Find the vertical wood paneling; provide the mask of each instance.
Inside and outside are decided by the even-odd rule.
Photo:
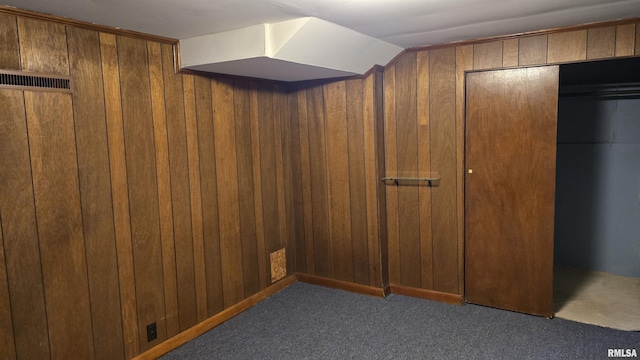
[[[4,14],[0,14],[0,68],[4,69],[21,70],[19,51],[18,33],[17,24],[17,17]]]
[[[94,354],[88,284],[79,189],[75,139],[74,135],[72,102],[71,95],[40,92],[25,92],[25,104],[28,126],[29,141],[41,258],[47,308],[47,317],[52,358],[93,358]],[[25,69],[31,69],[31,63],[24,62]],[[73,343],[69,344],[68,338],[74,339]],[[22,51],[36,51],[31,49]]]
[[[162,254],[167,337],[175,336],[180,330],[178,311],[177,283],[173,219],[172,209],[167,130],[164,94],[163,69],[161,44],[148,42],[147,47],[149,59],[149,70],[151,89],[152,112],[154,127],[154,139],[155,143],[160,225]]]
[[[249,82],[237,79],[234,83],[234,94],[233,98],[234,106],[236,144],[237,148],[238,188],[243,190],[239,192],[239,200],[242,256],[244,291],[245,297],[255,294],[261,288],[258,276],[258,258],[256,240],[255,209],[254,196],[251,133],[251,124]]]
[[[106,125],[99,38],[97,32],[75,28],[67,28],[67,41],[69,53],[70,75],[74,77],[73,111],[74,116],[82,213],[86,251],[87,265],[91,305],[91,313],[96,359],[116,359],[124,357],[121,313],[113,216]]]
[[[5,359],[16,359],[15,343],[12,317],[7,276],[6,259],[4,248],[3,232],[2,225],[2,215],[0,212],[0,358]]]
[[[123,37],[117,37],[117,47],[121,92],[122,112],[126,158],[126,171],[129,194],[132,246],[133,251],[139,337],[145,340],[140,342],[140,352],[149,348],[166,339],[165,307],[164,298],[160,228],[156,169],[149,69],[146,43],[140,40]],[[146,325],[157,322],[158,338],[151,342],[146,342]]]
[[[463,295],[464,289],[464,233],[465,229],[464,220],[464,165],[465,161],[464,154],[465,114],[465,71],[472,69],[473,63],[473,52],[471,46],[466,46],[456,47],[456,147],[457,169],[456,173],[457,185],[457,210],[458,276],[458,293]]]
[[[216,169],[212,104],[211,80],[196,76],[195,83],[196,105],[198,128],[198,134],[200,158],[201,190],[203,217],[203,234],[206,280],[207,301],[208,315],[212,316],[224,309],[221,260],[220,253],[220,242]]]
[[[304,220],[304,212],[303,193],[301,152],[300,133],[299,126],[298,93],[292,90],[289,95],[290,127],[291,155],[292,191],[293,201],[292,205],[293,215],[294,234],[296,255],[295,272],[307,273],[306,252],[306,242]]]
[[[214,111],[213,118],[215,132],[214,136],[219,217],[220,245],[224,305],[226,309],[244,298],[244,293],[242,259],[242,247],[240,235],[240,224],[238,198],[238,185],[236,152],[235,129],[232,119],[234,115],[233,100],[233,84],[227,80],[212,81],[212,103]]]
[[[254,210],[255,214],[256,240],[258,269],[258,274],[260,289],[266,288],[268,283],[267,274],[267,261],[265,244],[264,221],[263,215],[262,192],[261,165],[259,119],[258,90],[256,82],[250,82],[249,87],[251,127],[252,160],[253,172],[253,189],[255,206]]]
[[[640,55],[640,23],[636,23],[635,40],[635,55]]]
[[[439,172],[441,179],[438,185],[432,189],[432,207],[438,211],[432,211],[434,290],[452,293],[458,293],[457,235],[456,162],[457,149],[456,144],[456,113],[455,109],[456,87],[455,71],[456,61],[455,47],[430,51],[430,118],[431,140],[431,170]]]
[[[417,131],[418,141],[418,177],[431,177],[430,160],[429,97],[429,51],[422,51],[417,53],[417,115],[418,127]],[[426,186],[422,186],[418,189],[419,207],[417,213],[419,214],[420,256],[420,287],[428,289],[433,289],[432,233],[431,224],[431,188]]]
[[[44,293],[33,189],[23,92],[11,90],[0,90],[0,168],[0,212],[2,216],[4,251],[6,258],[7,275],[11,304],[13,327],[17,357],[30,359],[49,358],[50,354]]]
[[[503,41],[503,62],[502,67],[511,67],[518,66],[519,46],[518,39],[511,39]]]
[[[417,98],[416,81],[417,77],[416,60],[416,52],[411,52],[404,55],[397,63],[395,67],[396,79],[395,83],[396,105],[397,170],[400,177],[416,177],[418,173],[418,145]],[[399,284],[407,286],[417,287],[421,285],[421,275],[420,266],[421,262],[420,239],[419,187],[404,184],[398,187],[398,206],[400,261],[400,280]]]
[[[138,322],[133,260],[129,201],[124,142],[124,134],[116,42],[116,36],[100,33],[100,39],[106,116],[109,153],[114,222],[118,263],[118,274],[120,290],[121,313],[123,329],[125,357],[130,358],[139,353],[140,349],[138,329]]]
[[[346,80],[346,92],[348,148],[348,158],[350,197],[351,225],[351,232],[353,275],[353,282],[370,285],[367,221],[367,212],[363,210],[367,209],[366,194],[365,169],[364,146],[364,110],[363,87],[364,79]]]
[[[363,138],[364,160],[364,177],[366,208],[367,240],[367,246],[369,262],[369,285],[374,286],[382,286],[381,279],[381,267],[379,241],[380,230],[378,225],[380,220],[387,221],[379,218],[378,200],[380,196],[378,192],[378,187],[383,186],[378,179],[385,174],[379,172],[377,165],[379,158],[376,141],[378,137],[382,138],[384,133],[378,133],[377,127],[377,107],[382,105],[376,97],[376,87],[379,85],[376,80],[377,71],[363,79]],[[353,211],[359,211],[357,208]]]
[[[93,357],[93,344],[85,250],[79,192],[76,146],[74,133],[72,99],[70,95],[65,94],[25,92],[24,97],[27,122],[38,230],[45,294],[51,356],[55,358],[67,358],[78,356],[85,358]],[[68,56],[64,26],[45,22],[19,19],[18,24],[23,70],[69,74]],[[73,346],[69,346],[67,338],[75,339]]]
[[[307,100],[307,93],[306,86],[300,85],[297,92],[299,133],[300,145],[301,172],[303,212],[304,222],[304,243],[307,273],[311,274],[315,274],[315,266],[314,255],[315,251],[314,240],[313,213],[312,191],[311,178],[309,139],[309,132]]]
[[[162,48],[165,102],[167,122],[167,129],[171,186],[171,199],[173,215],[175,250],[177,274],[177,287],[180,330],[182,331],[196,324],[197,317],[194,260],[189,171],[184,98],[182,76],[174,73],[173,66],[173,51],[171,46],[164,44]]]
[[[319,276],[332,277],[332,270],[329,225],[329,204],[327,178],[326,145],[325,138],[324,105],[323,88],[319,85],[307,88],[307,113],[309,144],[309,157],[312,200],[313,226],[313,235],[315,274]]]
[[[323,85],[326,138],[327,164],[327,177],[329,196],[330,230],[332,267],[333,277],[339,280],[353,281],[353,265],[351,239],[351,232],[349,174],[349,153],[347,135],[347,127],[346,90],[344,81],[338,81]]]
[[[394,65],[386,69],[384,75],[384,95],[385,117],[384,116],[385,130],[384,136],[385,142],[385,162],[386,172],[385,176],[390,177],[394,177],[398,176],[396,134],[396,97],[395,92],[396,84],[396,66]],[[397,284],[401,283],[400,272],[400,257],[398,205],[398,189],[394,186],[389,186],[386,190],[388,249],[388,261],[389,281],[393,284]]]
[[[297,252],[295,245],[295,230],[293,203],[293,185],[292,162],[292,145],[291,122],[297,115],[297,110],[290,103],[290,95],[286,86],[279,85],[280,97],[283,107],[281,115],[282,118],[280,143],[282,147],[284,187],[284,202],[285,224],[287,229],[285,243],[287,250],[286,256],[287,268],[287,275],[291,275],[296,272]]]
[[[614,57],[615,45],[616,29],[613,25],[609,27],[589,29],[587,36],[588,41],[587,44],[587,59],[596,59]]]
[[[280,245],[279,213],[277,187],[275,134],[274,123],[272,86],[261,82],[258,86],[257,90],[258,102],[259,143],[260,149],[261,173],[260,177],[262,182],[261,186],[262,194],[263,218],[265,249],[265,263],[267,266],[267,278],[270,284],[271,277],[270,273],[269,256],[270,253],[279,249]]]
[[[493,42],[483,43],[473,45],[473,69],[476,70],[484,69],[499,68],[503,66],[503,41],[491,41]]]
[[[387,230],[387,216],[386,193],[387,195],[386,186],[379,179],[384,176],[386,172],[385,165],[385,125],[384,110],[383,106],[385,97],[384,94],[384,71],[375,71],[374,94],[374,118],[375,124],[374,128],[375,132],[374,137],[375,141],[376,163],[376,167],[377,175],[375,179],[378,185],[377,192],[378,217],[379,235],[371,241],[379,247],[379,251],[376,261],[371,263],[379,266],[378,273],[377,283],[384,287],[390,284],[389,279],[389,248]]]
[[[275,162],[276,189],[278,210],[279,237],[278,248],[269,251],[269,253],[283,247],[285,247],[289,240],[289,228],[287,225],[285,193],[284,159],[283,125],[286,121],[287,110],[285,101],[287,100],[283,95],[280,89],[280,85],[272,85],[273,93],[273,107]],[[295,253],[289,251],[293,253],[287,255],[287,260],[295,258]],[[291,269],[289,267],[287,275]]]
[[[19,51],[21,58],[22,70],[29,71],[49,73],[61,75],[69,75],[69,69],[68,58],[65,34],[65,27],[61,25],[49,22],[19,17],[17,22],[18,24],[18,37],[20,40],[20,47]]]
[[[201,192],[199,147],[198,143],[197,122],[197,116],[195,96],[195,81],[194,76],[184,74],[183,78],[187,145],[187,149],[189,173],[191,214],[193,239],[193,256],[196,298],[197,319],[199,323],[208,317],[207,305],[206,278],[204,250],[202,206]]]
[[[548,35],[548,63],[555,63],[577,61],[586,60],[587,40],[587,30],[576,30],[578,31],[563,32],[555,33]]]
[[[615,32],[615,57],[624,56],[630,56],[634,55],[635,24],[626,24],[617,26]]]
[[[518,51],[519,65],[522,66],[544,64],[547,62],[548,40],[548,35],[539,35],[535,36],[524,37],[519,39],[519,47]]]

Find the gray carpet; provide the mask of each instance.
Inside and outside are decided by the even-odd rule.
[[[254,307],[168,354],[161,359],[448,359],[607,359],[608,348],[634,349],[640,352],[640,333],[621,331],[559,319],[548,319],[473,305],[456,306],[398,295],[391,295],[385,299],[372,297],[300,283],[296,283]]]

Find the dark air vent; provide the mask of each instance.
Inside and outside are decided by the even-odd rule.
[[[71,92],[71,78],[67,76],[63,76],[47,74],[33,73],[18,71],[0,70],[0,88],[21,90],[42,91],[54,91]]]

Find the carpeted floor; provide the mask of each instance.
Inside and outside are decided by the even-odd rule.
[[[557,266],[554,270],[554,305],[555,317],[622,330],[635,331],[640,331],[640,278],[626,277],[600,272]]]
[[[296,283],[254,307],[168,354],[162,359],[434,359],[606,359],[610,348],[634,349],[640,352],[640,333],[621,331],[559,319],[549,319],[472,305],[457,306],[398,295],[391,295],[385,299],[372,297],[300,283]]]

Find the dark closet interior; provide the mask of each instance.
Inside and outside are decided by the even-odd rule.
[[[618,320],[625,322],[633,318],[637,325],[622,324],[621,329],[640,330],[640,233],[640,58],[628,58],[562,65],[560,69],[560,94],[558,108],[557,162],[554,259],[555,266],[554,289],[554,310],[559,318],[569,309],[568,319],[583,313],[591,313],[587,317],[600,325],[615,327]],[[610,314],[617,308],[622,314]]]

